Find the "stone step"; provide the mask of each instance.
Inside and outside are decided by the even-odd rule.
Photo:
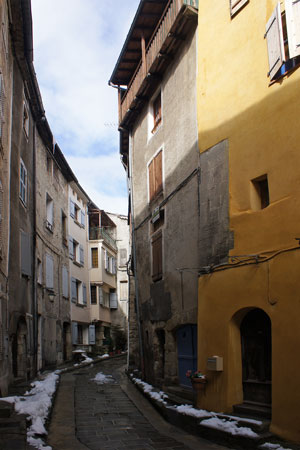
[[[236,414],[238,415],[222,414],[217,414],[217,417],[222,419],[222,418],[230,420],[233,420],[237,422],[239,426],[243,427],[247,427],[258,433],[264,432],[268,432],[269,431],[270,421],[252,417]]]
[[[260,417],[268,419],[272,418],[271,417],[271,407],[268,405],[254,403],[248,402],[244,402],[244,403],[236,405],[233,406],[233,409],[234,413],[241,414],[252,418],[256,418]]]

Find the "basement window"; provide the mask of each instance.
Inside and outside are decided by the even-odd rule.
[[[254,211],[265,209],[270,203],[269,197],[269,193],[268,178],[266,174],[264,175],[259,177],[251,181],[251,206]]]

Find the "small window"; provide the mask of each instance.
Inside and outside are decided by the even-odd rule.
[[[52,198],[47,194],[46,195],[46,227],[49,231],[53,232],[54,216],[54,206]]]
[[[161,102],[161,92],[159,92],[159,93],[154,100],[152,106],[153,122],[153,126],[152,133],[155,133],[158,128],[160,124],[162,119]]]
[[[256,211],[262,209],[266,208],[270,203],[269,198],[269,192],[268,179],[267,175],[263,175],[263,176],[257,178],[251,181],[252,188],[251,191],[251,205],[252,209]]]
[[[155,281],[162,279],[162,233],[160,232],[153,236],[152,239],[152,243],[151,241],[152,249],[152,280]]]
[[[149,189],[149,201],[151,202],[157,195],[161,193],[163,189],[162,174],[162,150],[160,150],[156,156],[151,161],[148,166]]]
[[[19,191],[20,198],[23,204],[26,205],[27,203],[27,170],[24,163],[21,158],[20,163],[20,193]]]
[[[97,286],[95,285],[91,285],[90,287],[91,303],[92,305],[96,305],[97,303]]]
[[[230,2],[230,14],[232,18],[238,11],[240,11],[243,6],[249,2],[249,0],[229,0]]]
[[[127,263],[127,249],[125,248],[121,248],[119,251],[119,264],[121,267],[125,267]]]
[[[27,138],[29,135],[29,112],[28,105],[26,100],[24,100],[23,105],[23,128],[26,135]]]
[[[98,268],[98,248],[91,248],[91,256],[92,264],[92,268]]]

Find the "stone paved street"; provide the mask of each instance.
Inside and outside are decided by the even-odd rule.
[[[53,414],[48,441],[53,448],[58,450],[69,449],[81,449],[88,448],[92,450],[108,449],[112,450],[119,449],[136,449],[140,450],[153,449],[172,449],[180,450],[197,449],[201,450],[226,449],[190,435],[166,423],[130,382],[124,374],[124,357],[101,362],[93,366],[80,369],[72,374],[67,374],[68,380],[66,386],[74,385],[71,390],[74,396],[74,423],[73,432],[77,439],[72,436],[72,425],[69,421],[72,407],[66,404],[72,399],[61,397],[62,392],[59,391]],[[107,384],[98,384],[92,380],[98,372],[113,376],[112,382]],[[65,408],[69,409],[69,415]]]

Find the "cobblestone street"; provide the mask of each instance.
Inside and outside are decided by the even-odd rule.
[[[118,358],[80,369],[72,374],[62,375],[70,381],[61,382],[52,417],[48,442],[53,448],[59,450],[68,449],[72,450],[88,448],[92,450],[108,449],[112,450],[119,449],[173,449],[180,450],[197,449],[202,450],[225,449],[225,448],[192,436],[166,423],[130,382],[124,374],[124,368],[125,358]],[[100,384],[92,380],[100,372],[113,377],[110,383]],[[70,404],[72,391],[74,400],[74,426],[71,422],[72,406]],[[70,392],[70,384],[74,385]],[[74,440],[74,433],[77,439]]]

